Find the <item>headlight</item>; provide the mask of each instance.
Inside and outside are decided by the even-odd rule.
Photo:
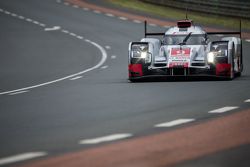
[[[132,44],[131,48],[132,54],[132,58],[144,58],[144,60],[147,56],[148,48],[148,44],[144,44],[138,43],[140,44]]]
[[[152,54],[148,51],[149,49],[149,48],[148,44],[133,44],[131,48],[131,58],[144,59],[146,63],[150,63],[152,58]]]
[[[208,63],[214,63],[214,60],[215,56],[214,52],[209,52],[207,56]]]
[[[141,51],[141,58],[145,59],[145,62],[150,63],[151,61],[151,53],[143,51],[142,53]]]
[[[141,52],[141,58],[146,58],[147,56],[147,52],[143,52],[145,51]]]

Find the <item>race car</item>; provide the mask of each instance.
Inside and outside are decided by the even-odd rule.
[[[147,33],[147,23],[145,20],[145,37],[138,42],[130,42],[128,52],[128,76],[130,81],[136,81],[139,79],[147,77],[159,77],[157,76],[168,78],[168,77],[185,76],[209,76],[226,78],[231,80],[236,76],[240,76],[243,69],[242,48],[241,31],[237,32],[206,32],[199,26],[194,25],[192,21],[188,19],[177,21],[177,26],[170,27],[165,33]],[[217,40],[213,41],[207,36],[220,34],[227,35]],[[239,37],[231,36],[233,35],[239,35]]]

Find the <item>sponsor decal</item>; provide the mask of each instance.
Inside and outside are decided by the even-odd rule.
[[[187,62],[170,62],[169,65],[170,68],[175,68],[173,67],[178,68],[185,68],[189,67],[189,63]]]
[[[190,53],[191,49],[189,48],[172,48],[171,52],[171,56],[190,56]]]
[[[172,47],[171,52],[169,59],[169,67],[172,68],[177,67],[181,67],[185,68],[189,67],[190,60],[190,56],[191,50],[190,48],[173,48]]]

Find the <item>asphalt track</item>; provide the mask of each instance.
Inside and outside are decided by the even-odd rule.
[[[203,124],[219,117],[223,123],[223,118],[244,111],[249,115],[249,104],[247,100],[250,99],[250,60],[249,56],[250,44],[246,39],[243,43],[244,69],[242,76],[232,81],[187,80],[132,83],[127,82],[127,47],[129,41],[137,40],[143,36],[143,24],[133,20],[129,20],[125,17],[112,15],[95,10],[84,8],[60,1],[51,0],[0,1],[0,48],[1,52],[0,61],[0,109],[1,113],[0,120],[0,164],[13,166],[25,163],[30,161],[13,161],[9,163],[4,163],[10,157],[21,154],[35,152],[43,153],[42,159],[50,158],[79,151],[86,151],[100,148],[118,143],[117,141],[105,142],[94,144],[84,144],[83,139],[91,139],[116,134],[129,134],[125,141],[148,138],[152,135],[173,133],[179,129],[191,127],[199,124]],[[177,162],[179,166],[249,166],[250,154],[249,139],[244,142],[240,142],[233,147],[229,147],[186,161]],[[159,127],[161,123],[169,122],[181,119],[188,123],[175,126]],[[164,27],[150,25],[150,31],[163,31]],[[230,127],[226,136],[230,142],[234,137],[232,132],[230,136]],[[221,108],[226,113],[208,113]],[[178,142],[182,136],[174,139]],[[194,139],[198,137],[194,132]]]

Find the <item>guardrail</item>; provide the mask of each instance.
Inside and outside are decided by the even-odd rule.
[[[184,9],[188,8],[188,10],[213,14],[220,15],[236,17],[250,19],[250,1],[246,0],[206,0],[156,0],[141,0],[148,3],[149,3],[171,7],[182,9]]]

